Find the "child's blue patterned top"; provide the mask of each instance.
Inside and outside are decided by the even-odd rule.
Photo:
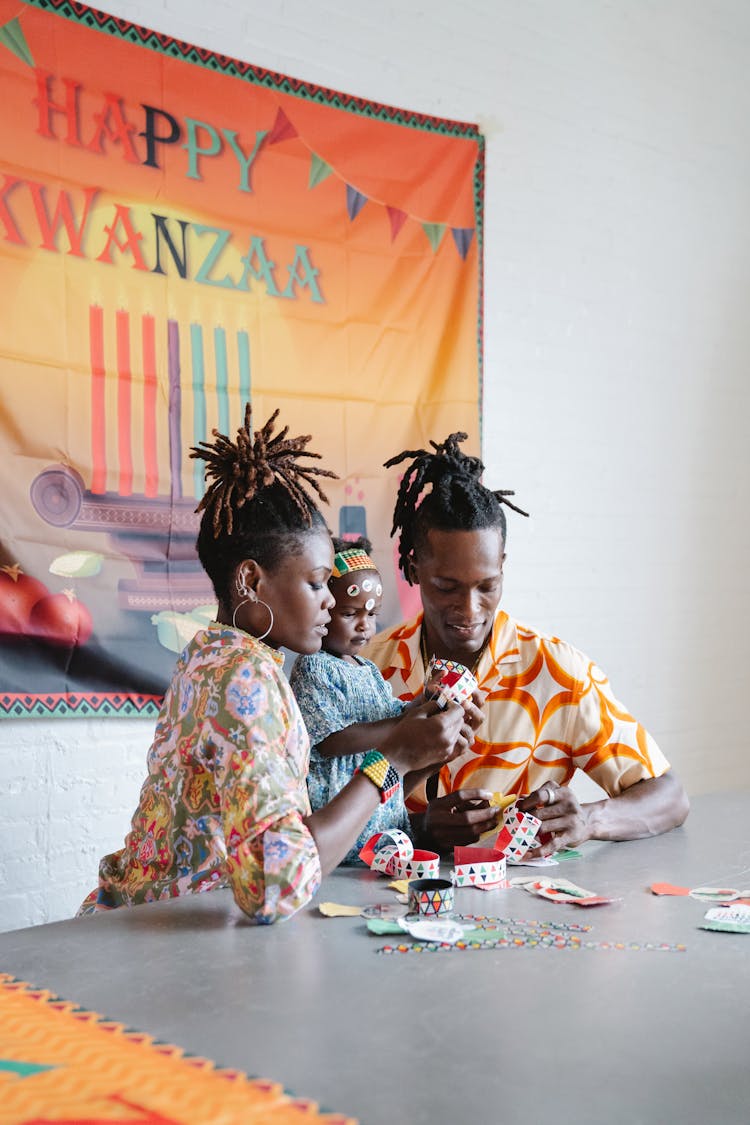
[[[291,673],[290,681],[310,737],[311,749],[307,784],[312,809],[316,810],[327,804],[348,782],[364,759],[364,753],[338,757],[324,757],[316,747],[330,735],[354,723],[375,721],[400,715],[406,705],[393,697],[390,687],[372,662],[361,657],[355,657],[356,664],[322,651],[317,654],[298,656]],[[342,862],[346,864],[359,864],[358,852],[370,836],[387,828],[398,827],[411,835],[410,821],[404,803],[402,787],[391,799],[378,807],[353,847]]]

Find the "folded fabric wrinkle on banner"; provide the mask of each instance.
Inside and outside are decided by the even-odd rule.
[[[397,829],[388,829],[369,838],[359,853],[359,858],[372,869],[397,879],[439,878],[440,858],[436,852],[414,849],[412,842],[406,833]]]

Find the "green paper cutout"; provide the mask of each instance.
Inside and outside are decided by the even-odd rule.
[[[34,67],[34,61],[23,32],[18,17],[14,17],[0,28],[0,44],[5,46],[22,61],[30,66]]]

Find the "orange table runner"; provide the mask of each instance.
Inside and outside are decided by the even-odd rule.
[[[86,1125],[223,1125],[268,1122],[272,1125],[356,1125],[353,1119],[337,1114],[319,1112],[315,1103],[286,1094],[280,1085],[263,1079],[251,1079],[242,1072],[220,1068],[207,1059],[189,1056],[180,1047],[164,1044],[31,986],[0,972],[0,1125],[44,1125],[48,1123]]]

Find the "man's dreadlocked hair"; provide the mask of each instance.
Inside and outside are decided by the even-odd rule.
[[[467,433],[457,432],[449,435],[443,443],[429,442],[435,452],[423,450],[406,450],[385,462],[386,469],[410,458],[412,462],[404,473],[398,491],[391,532],[392,536],[400,531],[399,552],[399,565],[407,581],[412,584],[410,561],[425,544],[429,529],[448,531],[499,527],[504,542],[506,534],[505,505],[524,516],[529,515],[507,499],[515,493],[509,490],[490,490],[482,484],[480,478],[485,466],[480,459],[461,452],[459,444],[467,439]],[[423,495],[429,485],[431,490]]]
[[[274,426],[279,413],[278,408],[259,431],[253,432],[251,405],[247,402],[244,423],[238,430],[236,443],[214,429],[212,443],[202,442],[190,450],[190,457],[206,461],[206,481],[210,483],[196,510],[203,513],[196,545],[200,560],[212,582],[218,601],[229,606],[231,581],[238,564],[251,557],[262,567],[272,572],[285,555],[300,553],[303,536],[314,527],[325,529],[326,524],[306,486],[310,488],[326,503],[327,499],[316,477],[336,478],[335,472],[299,463],[301,458],[320,458],[319,454],[305,450],[311,435],[288,438],[288,425],[273,437]]]

